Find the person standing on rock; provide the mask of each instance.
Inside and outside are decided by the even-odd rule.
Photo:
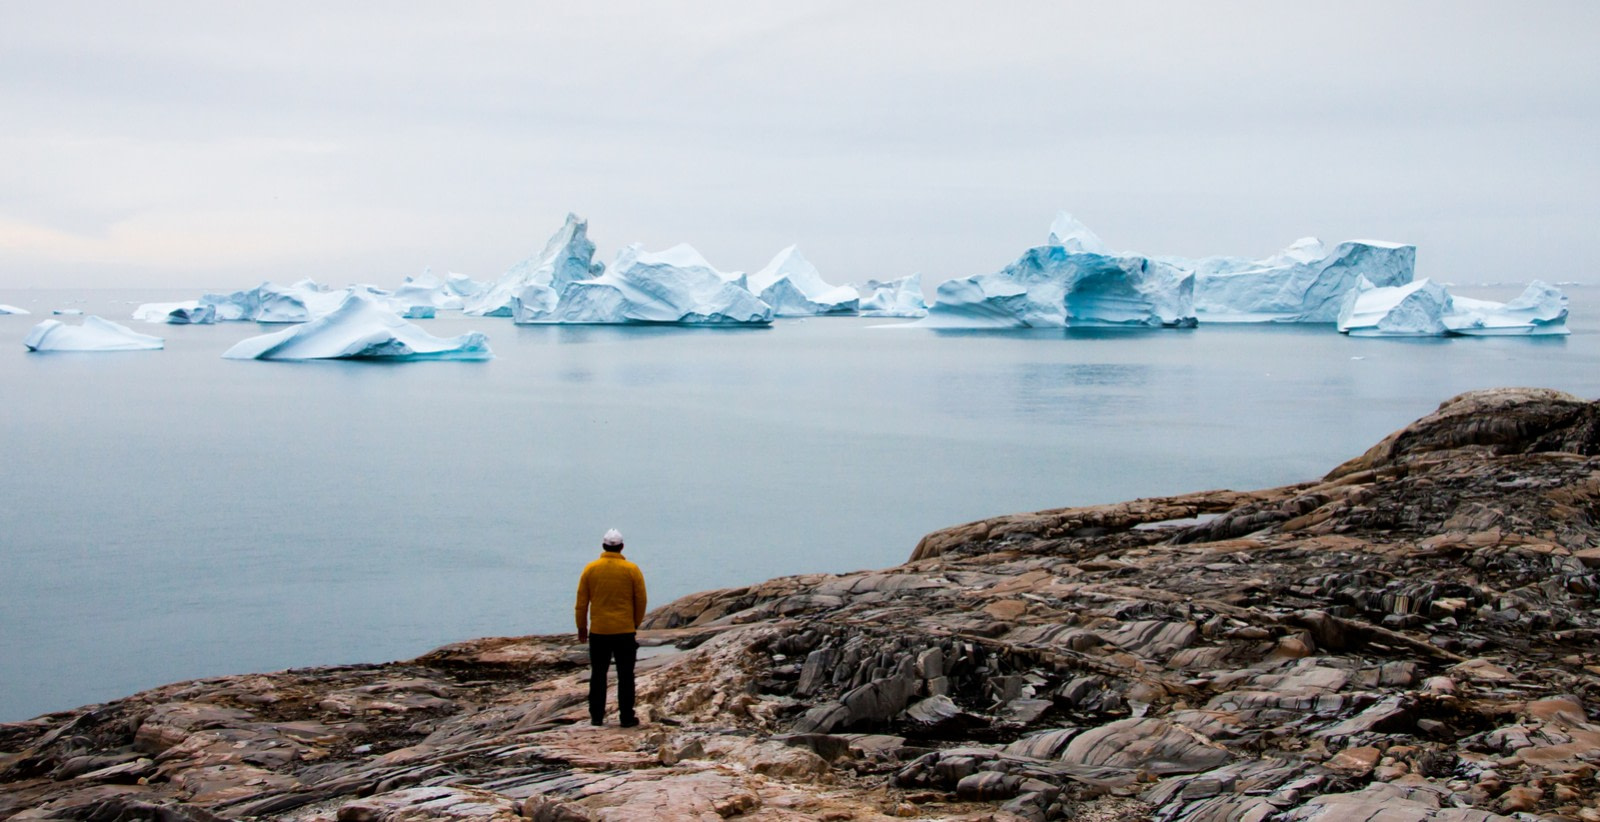
[[[603,535],[601,557],[585,565],[579,580],[575,610],[578,642],[589,642],[591,673],[588,698],[591,725],[603,726],[608,670],[614,658],[618,679],[617,697],[621,727],[633,727],[639,724],[635,711],[635,666],[637,650],[636,631],[646,612],[646,587],[640,567],[622,557],[624,542],[621,533],[612,528]]]

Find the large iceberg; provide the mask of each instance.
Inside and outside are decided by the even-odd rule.
[[[30,311],[17,307],[5,304],[0,304],[0,315],[27,315],[31,313]]]
[[[565,323],[615,324],[620,323],[739,324],[768,324],[774,315],[771,307],[751,293],[743,273],[724,273],[714,268],[693,248],[685,243],[658,253],[645,252],[638,243],[623,249],[608,271],[598,277],[567,282],[561,289],[534,284],[525,288],[517,302],[515,321],[524,324]]]
[[[1163,261],[1195,271],[1194,310],[1202,322],[1335,322],[1346,295],[1355,289],[1361,276],[1379,287],[1395,287],[1413,282],[1416,246],[1381,241],[1359,240],[1340,243],[1330,251],[1316,238],[1302,238],[1275,255],[1258,261],[1225,256],[1191,260],[1163,257]]]
[[[822,279],[816,267],[804,258],[794,245],[782,250],[762,269],[749,277],[749,290],[772,307],[774,316],[783,317],[835,314],[854,314],[858,308],[860,296],[855,288],[848,286],[831,286]]]
[[[53,319],[44,320],[31,329],[23,343],[30,351],[47,352],[94,352],[156,350],[164,348],[163,338],[137,333],[126,327],[94,315],[85,316],[81,325],[68,325]]]
[[[1506,303],[1451,296],[1444,287],[1426,279],[1399,286],[1379,286],[1362,277],[1344,299],[1337,320],[1337,330],[1352,336],[1541,335],[1566,335],[1567,299],[1560,290],[1540,281],[1532,282],[1518,298]]]
[[[472,332],[449,338],[436,337],[405,321],[372,295],[351,290],[336,309],[320,317],[284,330],[243,340],[223,354],[223,358],[279,360],[338,359],[363,359],[393,361],[431,360],[485,360],[493,357],[484,334]]]
[[[203,303],[197,300],[183,302],[142,304],[135,309],[132,315],[133,319],[151,323],[184,324],[209,324],[217,322],[215,305]]]
[[[1048,244],[1031,249],[1000,272],[946,281],[939,286],[927,317],[918,325],[967,328],[1107,327],[1111,326],[1178,327],[1195,325],[1193,298],[1195,278],[1191,272],[1172,264],[1135,255],[1112,255],[1095,236],[1066,214],[1060,215],[1052,227]]]
[[[871,279],[855,287],[861,295],[858,305],[858,315],[866,317],[899,318],[919,318],[927,316],[928,308],[922,292],[920,273],[886,281]]]
[[[465,314],[484,316],[517,316],[517,302],[524,300],[540,305],[553,304],[570,283],[600,275],[604,267],[593,263],[595,246],[587,237],[587,222],[576,215],[569,213],[562,228],[550,238],[539,255],[520,262],[466,303]]]

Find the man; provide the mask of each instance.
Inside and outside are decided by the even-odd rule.
[[[637,565],[623,558],[623,537],[616,529],[610,529],[603,536],[601,557],[585,566],[579,580],[575,610],[578,642],[589,642],[591,677],[589,688],[589,709],[592,725],[603,726],[608,669],[612,660],[616,662],[618,681],[617,697],[621,727],[633,727],[639,724],[635,711],[635,686],[634,673],[637,649],[636,631],[646,612],[646,589],[642,573]]]

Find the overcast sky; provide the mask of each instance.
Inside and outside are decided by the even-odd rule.
[[[490,279],[539,248],[570,210],[587,218],[604,261],[630,241],[654,250],[689,241],[720,269],[753,271],[793,242],[836,284],[921,272],[928,283],[997,269],[1043,239],[1057,210],[1071,211],[1115,248],[1148,254],[1265,256],[1303,235],[1415,242],[1420,275],[1455,283],[1542,280],[1599,282],[1595,235],[1600,213],[1600,3],[1068,3],[839,3],[205,2],[5,2],[0,67],[0,288],[81,286],[239,288],[270,279],[391,285],[428,267]]]

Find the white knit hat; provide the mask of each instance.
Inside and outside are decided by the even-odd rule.
[[[613,528],[606,531],[603,537],[602,545],[608,547],[620,547],[624,545],[623,535],[616,529]]]

